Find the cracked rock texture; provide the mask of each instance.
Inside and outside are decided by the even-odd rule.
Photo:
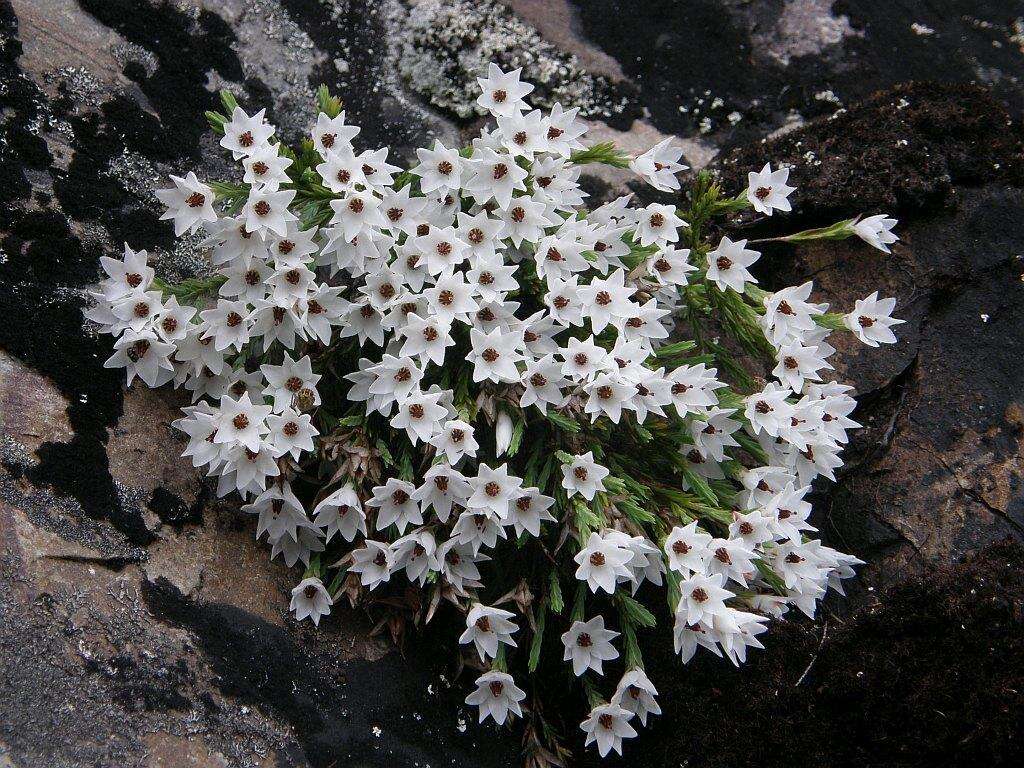
[[[902,239],[890,257],[849,241],[824,247],[766,246],[757,277],[770,288],[814,277],[817,299],[842,308],[875,289],[899,299],[900,343],[879,351],[841,343],[835,367],[859,392],[858,432],[838,483],[815,489],[817,522],[827,542],[867,561],[846,599],[829,601],[818,620],[779,622],[743,670],[704,656],[683,671],[660,635],[644,649],[666,713],[627,748],[627,761],[660,766],[903,766],[1020,764],[1024,726],[1024,547],[1024,141],[1021,129],[1024,2],[941,0],[932,3],[826,0],[484,0],[0,0],[0,460],[0,766],[510,766],[520,759],[514,732],[474,725],[441,632],[408,640],[402,654],[369,632],[376,617],[339,608],[316,631],[287,617],[288,591],[297,578],[253,540],[253,524],[230,503],[216,502],[185,460],[169,424],[180,402],[173,392],[123,391],[120,376],[101,367],[109,345],[81,323],[86,290],[99,276],[98,258],[128,244],[149,250],[160,274],[176,280],[206,269],[197,240],[174,241],[150,192],[170,172],[224,173],[226,167],[200,116],[228,86],[247,104],[265,107],[289,137],[302,132],[311,114],[310,93],[322,81],[341,95],[367,146],[391,145],[401,158],[435,137],[455,143],[479,125],[469,95],[481,61],[521,67],[539,84],[536,99],[580,106],[598,136],[637,150],[675,134],[690,165],[713,167],[732,190],[767,160],[787,162],[798,187],[791,217],[735,224],[752,238],[826,224],[857,211],[895,214]],[[601,171],[586,180],[598,197],[629,186],[623,174]],[[579,763],[597,765],[568,724]]]

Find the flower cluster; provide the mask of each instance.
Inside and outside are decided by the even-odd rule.
[[[660,711],[655,686],[644,672],[636,633],[657,623],[644,595],[661,586],[673,611],[675,648],[686,663],[700,646],[739,665],[773,618],[793,606],[811,617],[828,587],[838,588],[859,561],[813,540],[807,491],[819,475],[834,479],[855,405],[848,387],[827,380],[830,332],[847,329],[868,345],[894,342],[893,302],[872,294],[843,315],[811,300],[812,283],[769,293],[757,287],[755,243],[722,235],[715,224],[732,214],[766,215],[789,210],[788,170],[765,166],[736,197],[725,197],[708,174],[697,174],[685,208],[662,202],[634,205],[629,194],[586,211],[580,166],[595,161],[629,169],[662,194],[680,191],[681,152],[667,141],[634,158],[606,144],[584,145],[585,127],[573,109],[528,110],[531,85],[491,64],[478,101],[495,120],[462,150],[434,141],[406,171],[388,162],[388,149],[356,149],[359,131],[324,88],[313,135],[295,150],[278,141],[262,110],[250,116],[224,93],[225,113],[207,113],[222,145],[241,164],[240,182],[200,182],[192,172],[157,193],[177,233],[204,231],[214,274],[172,286],[157,279],[144,251],[102,261],[107,274],[87,315],[117,339],[107,367],[121,367],[153,388],[170,382],[191,392],[193,403],[173,425],[189,438],[184,454],[216,480],[219,495],[238,492],[277,557],[306,567],[290,603],[298,619],[320,620],[342,594],[369,605],[401,576],[425,595],[407,609],[432,617],[442,597],[465,612],[464,661],[483,670],[466,701],[496,721],[536,715],[542,701],[516,685],[511,668],[535,681],[552,625],[563,625],[558,656],[591,708],[581,727],[603,757]],[[882,250],[894,241],[893,220],[879,215],[777,239],[793,242],[858,236]],[[765,378],[755,379],[734,355],[767,361]],[[606,699],[598,688],[610,665],[620,679]],[[553,754],[531,727],[534,760]]]

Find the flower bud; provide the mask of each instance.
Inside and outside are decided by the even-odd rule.
[[[513,430],[512,419],[503,411],[498,414],[495,427],[496,453],[496,457],[500,457],[508,448],[511,442]]]

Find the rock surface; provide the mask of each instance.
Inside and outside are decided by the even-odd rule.
[[[403,154],[435,136],[452,142],[476,123],[465,94],[472,67],[491,56],[544,84],[536,96],[581,105],[598,133],[639,149],[677,134],[691,166],[713,165],[732,188],[767,159],[788,161],[799,186],[793,217],[747,226],[752,238],[828,223],[855,210],[899,216],[902,240],[890,258],[849,241],[827,248],[768,246],[759,277],[768,287],[815,277],[818,299],[842,307],[874,289],[899,298],[901,343],[880,352],[842,347],[837,368],[861,393],[860,432],[838,484],[817,490],[818,522],[829,542],[868,561],[847,600],[830,603],[818,622],[780,622],[748,666],[738,672],[707,657],[682,673],[661,640],[646,649],[666,713],[626,754],[655,766],[1007,764],[1021,757],[1024,497],[1024,144],[1021,131],[1024,2],[943,0],[929,5],[821,0],[714,0],[441,2],[437,0],[0,0],[0,359],[0,766],[509,766],[519,759],[514,733],[475,727],[434,637],[409,640],[402,655],[370,632],[372,618],[340,608],[315,631],[287,617],[288,591],[296,578],[253,541],[253,525],[229,504],[215,502],[185,461],[169,424],[179,403],[171,393],[122,389],[120,376],[101,367],[109,343],[82,326],[85,291],[98,277],[98,258],[128,244],[151,251],[162,274],[178,279],[204,269],[197,243],[174,241],[149,191],[170,172],[225,167],[200,117],[225,85],[269,112],[287,134],[304,130],[313,86],[323,81],[341,94],[367,145],[392,145]],[[587,181],[596,194],[625,182],[617,173]]]

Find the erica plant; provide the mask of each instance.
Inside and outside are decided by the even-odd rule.
[[[115,337],[111,366],[152,386],[185,386],[194,401],[174,425],[189,438],[184,454],[216,480],[219,495],[238,493],[277,557],[306,568],[291,597],[296,617],[318,623],[341,595],[378,613],[398,635],[405,619],[428,622],[445,602],[464,615],[461,663],[481,672],[466,700],[498,723],[523,717],[527,762],[560,765],[568,755],[544,709],[545,693],[576,690],[588,713],[580,726],[603,757],[660,711],[655,686],[645,672],[637,636],[653,629],[666,600],[677,652],[687,664],[699,648],[739,664],[773,618],[793,607],[812,617],[819,600],[860,562],[814,540],[806,494],[819,474],[834,480],[855,404],[846,386],[826,380],[831,332],[851,332],[866,344],[892,343],[894,300],[870,295],[844,315],[811,300],[812,283],[768,293],[748,271],[760,256],[753,243],[720,234],[731,215],[766,216],[789,209],[788,170],[763,167],[732,197],[701,172],[677,204],[632,205],[628,195],[588,210],[579,179],[582,164],[603,163],[631,170],[660,192],[679,192],[680,152],[667,141],[634,158],[606,143],[587,146],[575,109],[527,110],[531,85],[491,64],[478,101],[496,119],[465,149],[434,142],[407,171],[388,162],[388,149],[356,151],[359,128],[346,123],[340,103],[321,87],[317,124],[298,148],[278,141],[262,110],[250,116],[224,92],[224,112],[206,114],[223,147],[241,164],[240,181],[199,181],[192,172],[158,194],[178,235],[203,229],[214,271],[210,277],[169,285],[155,277],[144,251],[102,261],[107,274],[87,315]],[[790,242],[857,237],[886,251],[895,221],[880,215],[778,238]]]

